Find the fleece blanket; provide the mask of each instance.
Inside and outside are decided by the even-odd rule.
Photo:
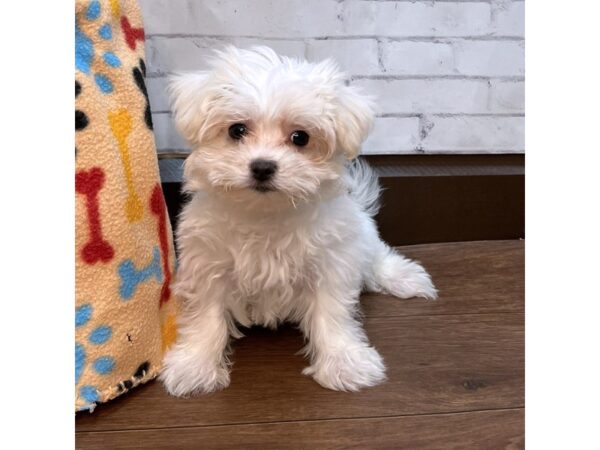
[[[98,403],[105,402],[156,376],[161,366],[162,355],[175,338],[176,305],[169,287],[173,277],[175,262],[171,228],[160,183],[148,96],[145,85],[144,34],[139,7],[135,0],[77,0],[75,6],[75,89],[76,169],[75,180],[76,214],[75,359],[76,410],[93,410]]]

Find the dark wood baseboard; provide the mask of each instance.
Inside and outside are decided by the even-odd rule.
[[[376,219],[383,239],[391,245],[405,245],[425,243],[524,238],[525,221],[524,178],[524,155],[373,155],[363,157],[378,171],[382,188],[381,209]],[[185,196],[181,194],[181,166],[184,155],[159,155],[163,188],[172,225],[176,227],[177,215],[185,201]]]

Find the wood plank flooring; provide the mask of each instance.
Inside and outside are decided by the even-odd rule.
[[[218,393],[184,400],[168,397],[159,382],[152,382],[96,409],[94,413],[79,413],[76,418],[76,446],[82,449],[170,448],[262,449],[273,448],[467,448],[471,449],[524,448],[524,241],[485,241],[420,245],[399,248],[401,252],[422,262],[431,274],[440,292],[440,300],[433,302],[418,299],[400,300],[386,295],[364,294],[361,301],[367,335],[386,360],[388,380],[382,385],[356,393],[343,393],[328,391],[300,373],[306,362],[297,352],[303,346],[301,334],[290,325],[274,331],[257,328],[246,330],[246,337],[234,343],[233,366],[230,388]]]

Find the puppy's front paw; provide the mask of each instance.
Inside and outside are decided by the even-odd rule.
[[[311,375],[322,387],[340,391],[357,391],[361,388],[373,386],[385,380],[385,368],[382,357],[373,347],[364,346],[350,349],[336,351],[325,355],[321,355],[314,364],[304,369],[302,373],[306,375]]]
[[[207,358],[200,355],[192,355],[184,350],[175,348],[166,354],[164,361],[164,366],[159,377],[169,394],[179,397],[186,397],[195,394],[208,393],[220,390],[228,386],[230,382],[230,377],[228,369],[222,365],[218,364],[214,358]]]

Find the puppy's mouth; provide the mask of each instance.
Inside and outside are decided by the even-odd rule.
[[[262,193],[264,193],[276,191],[275,187],[270,184],[266,183],[257,183],[251,186],[251,188],[256,191]]]

